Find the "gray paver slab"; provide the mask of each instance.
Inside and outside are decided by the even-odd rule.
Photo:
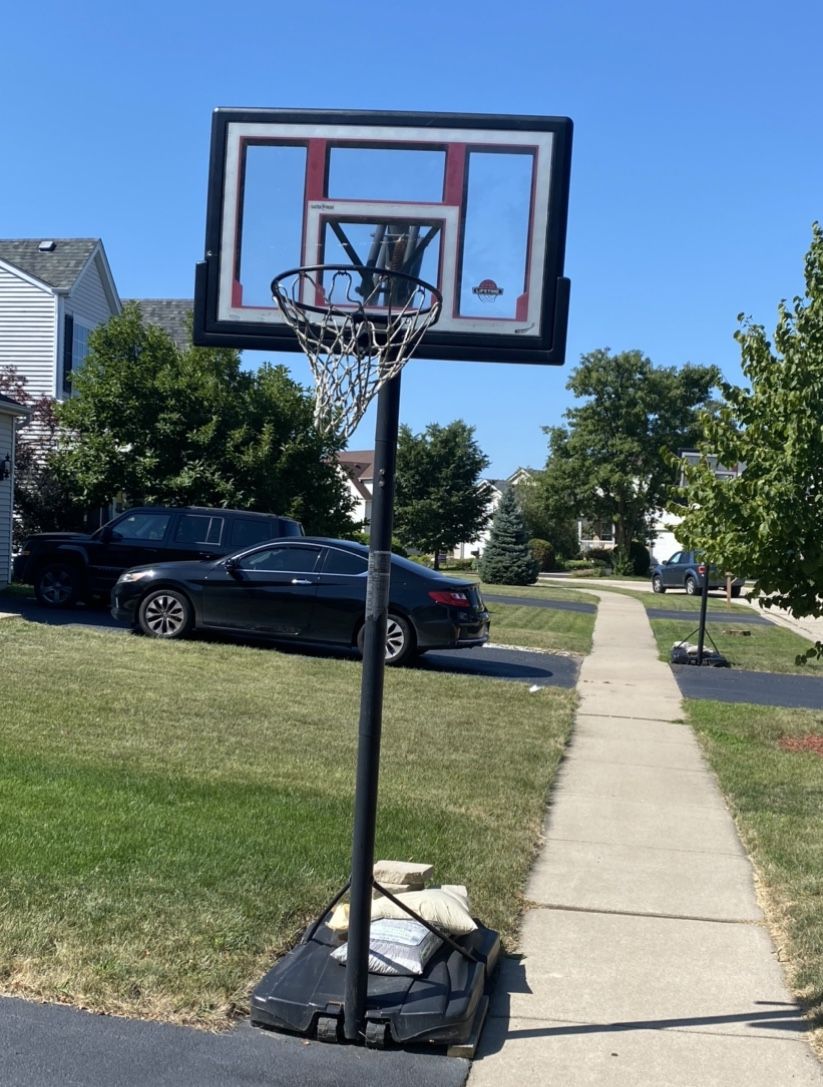
[[[745,1039],[669,1030],[652,1030],[613,1024],[579,1024],[520,1018],[487,1021],[480,1058],[474,1061],[468,1087],[499,1087],[510,1084],[520,1087],[650,1087],[822,1087],[821,1071],[804,1040],[759,1039],[755,1045]],[[505,1042],[505,1054],[498,1051]]]
[[[694,748],[699,747],[691,727],[681,721],[677,722],[649,719],[640,720],[597,714],[588,714],[580,712],[576,715],[574,737],[582,736],[609,739],[619,738],[636,743],[639,747],[649,744],[678,744]]]
[[[683,818],[699,823],[701,810],[719,811],[727,815],[726,805],[712,778],[702,768],[682,769],[640,765],[620,765],[619,771],[607,763],[572,757],[562,764],[555,789],[558,800],[568,795],[633,800],[647,805],[660,812],[673,808],[689,809],[683,812]]]
[[[582,670],[578,685],[581,713],[645,720],[681,721],[685,718],[679,689],[672,679],[672,688],[665,684],[647,686],[623,679],[602,680],[595,677],[583,677]]]
[[[695,819],[684,821],[684,809],[672,806],[659,810],[642,801],[616,798],[565,794],[560,802],[553,802],[549,808],[548,833],[554,838],[569,840],[620,844],[671,850],[696,850],[727,853],[739,855],[741,848],[732,822],[727,812],[710,808],[694,809]]]
[[[558,841],[550,838],[534,868],[526,892],[528,899],[543,904],[590,909],[709,918],[717,920],[763,920],[754,897],[751,867],[747,858],[725,854],[649,849],[611,844]]]
[[[615,1022],[741,1037],[781,1037],[804,1030],[801,1016],[763,1016],[776,1008],[788,1012],[793,1008],[767,932],[761,926],[559,910],[533,909],[526,915],[522,944],[532,951],[520,961],[504,960],[491,1012],[522,1018],[558,1019],[579,1022]]]
[[[706,766],[696,741],[691,743],[658,741],[639,742],[635,739],[623,738],[619,730],[612,730],[612,735],[593,735],[576,727],[567,758],[610,765],[614,768],[614,773],[621,773],[625,766],[649,767],[705,773]]]

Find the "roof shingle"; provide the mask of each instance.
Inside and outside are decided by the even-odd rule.
[[[91,238],[75,238],[53,239],[53,248],[40,248],[44,238],[31,239],[0,239],[0,259],[59,291],[67,291],[72,288],[96,247],[100,244],[99,239]]]

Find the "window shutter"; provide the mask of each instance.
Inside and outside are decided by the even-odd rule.
[[[63,392],[70,392],[70,382],[69,378],[72,371],[73,361],[73,348],[74,320],[72,315],[66,314],[64,319],[63,340]]]

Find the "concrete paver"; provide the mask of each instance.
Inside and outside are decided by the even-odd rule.
[[[520,956],[504,960],[481,1047],[470,1074],[469,1087],[524,1087],[551,1082],[568,1087],[725,1087],[822,1086],[823,1073],[806,1040],[807,1023],[788,991],[755,895],[753,874],[724,801],[690,728],[684,725],[680,693],[670,668],[660,660],[641,601],[601,591],[592,653],[582,665],[578,690],[580,705],[575,731],[551,799],[544,831],[544,845],[529,880]]]

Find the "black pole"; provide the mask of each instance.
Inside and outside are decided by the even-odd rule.
[[[698,632],[697,665],[702,667],[703,659],[707,612],[708,596],[709,564],[705,562],[704,567],[703,582],[701,592],[701,602],[699,626]]]
[[[400,378],[400,373],[380,388],[377,400],[374,477],[365,622],[354,820],[352,847],[350,908],[344,1006],[344,1035],[349,1042],[361,1039],[364,1033],[368,978],[368,952],[381,734],[386,631],[388,609],[396,454],[399,419]]]

